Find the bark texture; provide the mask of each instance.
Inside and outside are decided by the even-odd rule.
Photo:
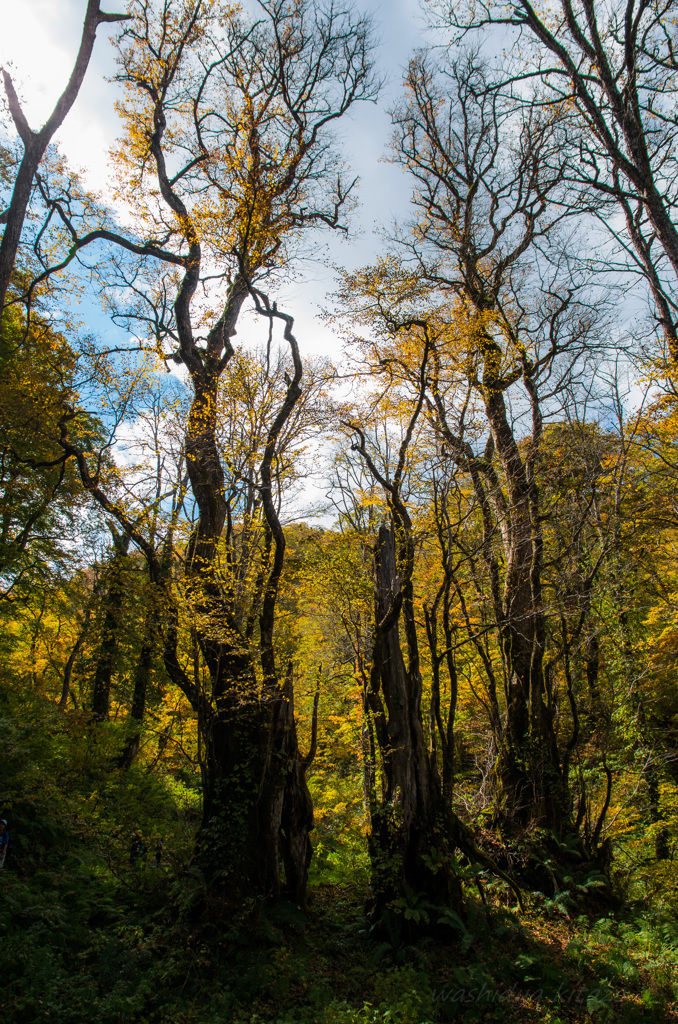
[[[372,668],[365,700],[368,714],[372,716],[381,758],[382,792],[371,800],[372,829],[370,846],[376,918],[381,919],[402,915],[408,900],[424,897],[437,906],[461,906],[461,890],[453,868],[453,853],[461,838],[459,824],[443,797],[441,784],[426,741],[421,714],[422,683],[417,655],[410,646],[407,666],[401,648],[399,619],[409,614],[410,594],[403,595],[402,582],[396,569],[396,543],[393,527],[384,524],[380,529],[374,552],[375,628]]]

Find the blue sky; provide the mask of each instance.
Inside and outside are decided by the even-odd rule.
[[[360,208],[353,222],[353,238],[345,243],[332,239],[329,255],[331,262],[354,267],[372,260],[382,246],[375,229],[407,216],[410,188],[401,169],[383,161],[390,132],[388,109],[398,94],[403,70],[413,49],[424,41],[424,22],[417,0],[389,0],[381,5],[374,0],[362,0],[357,7],[372,15],[379,40],[378,69],[387,81],[378,105],[361,104],[341,127],[342,150],[353,173],[360,175]],[[33,129],[40,126],[68,79],[80,39],[85,0],[0,0],[3,36],[0,46],[0,58],[11,70]],[[113,51],[109,41],[115,27],[103,25],[99,28],[93,56],[82,91],[55,140],[74,166],[83,171],[88,182],[106,197],[107,151],[117,135],[117,120],[114,110],[116,87],[106,79],[114,74]],[[337,354],[338,344],[314,318],[333,282],[333,274],[323,266],[304,264],[303,279],[287,287],[283,299],[295,314],[300,344],[304,350]],[[107,0],[103,8],[111,11],[124,8],[113,0]]]

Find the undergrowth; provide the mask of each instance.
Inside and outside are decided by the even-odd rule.
[[[646,1024],[678,1021],[678,915],[672,900],[637,900],[606,911],[595,901],[597,878],[573,876],[554,897],[528,896],[522,912],[505,882],[468,870],[464,917],[425,903],[413,892],[406,911],[435,926],[416,942],[407,942],[398,928],[376,940],[365,912],[369,894],[365,853],[355,838],[335,842],[328,832],[314,867],[308,907],[251,902],[234,909],[225,893],[212,889],[190,861],[196,810],[190,795],[171,778],[147,772],[141,764],[125,774],[113,767],[114,729],[94,741],[86,732],[61,736],[59,719],[33,727],[8,715],[0,724],[0,780],[15,846],[0,876],[0,973],[3,983],[3,1013],[5,1020],[72,1024],[427,1024],[498,1022],[521,1024]],[[153,868],[151,854],[130,864],[130,833],[138,828],[145,837],[161,836],[166,844],[160,869]]]

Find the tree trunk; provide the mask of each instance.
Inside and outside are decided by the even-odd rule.
[[[145,713],[147,691],[152,669],[154,648],[151,634],[152,624],[148,615],[144,623],[144,638],[135,669],[133,694],[130,715],[133,724],[133,730],[127,740],[124,748],[118,759],[118,767],[123,770],[128,770],[132,765],[139,751],[141,735],[141,726],[143,722]]]
[[[397,574],[394,531],[388,526],[381,526],[374,554],[375,606],[376,624],[369,701],[373,713],[377,710],[376,732],[380,749],[383,779],[382,794],[373,806],[370,845],[375,917],[379,920],[401,917],[409,899],[423,896],[436,907],[459,906],[461,902],[460,886],[453,872],[453,854],[458,833],[454,816],[444,801],[439,778],[427,748],[421,716],[421,677],[417,668],[406,668],[401,648],[398,623],[403,602],[400,580]]]
[[[280,847],[279,835],[284,788],[284,774],[280,764],[271,765],[274,708],[246,698],[236,710],[218,712],[203,731],[205,744],[203,766],[203,816],[196,843],[198,864],[210,880],[222,879],[230,896],[237,900],[247,895],[278,896],[281,886]]]
[[[276,747],[284,751],[287,763],[287,773],[282,810],[280,831],[285,878],[284,892],[300,905],[305,904],[308,873],[312,857],[310,834],[314,826],[313,804],[306,780],[306,773],[315,755],[317,740],[317,725],[319,690],[316,690],[313,712],[311,745],[307,756],[302,756],[299,750],[294,709],[293,666],[289,663],[278,725],[279,735]]]
[[[197,841],[198,862],[209,878],[222,878],[231,897],[289,895],[303,906],[312,852],[309,834],[313,827],[313,808],[305,777],[314,752],[314,742],[308,755],[304,758],[299,751],[295,724],[292,672],[290,666],[285,683],[271,700],[242,700],[237,707],[224,708],[204,729],[203,787],[204,795],[202,822]]]
[[[650,820],[655,829],[654,843],[655,847],[655,855],[657,860],[666,860],[670,858],[669,833],[666,827],[662,825],[663,815],[660,809],[659,778],[656,766],[652,761],[645,770],[649,799]]]
[[[113,533],[115,552],[110,564],[108,588],[104,602],[105,611],[101,643],[95,673],[91,707],[92,717],[100,721],[106,721],[109,716],[110,694],[111,684],[117,651],[123,600],[125,591],[124,573],[130,540],[129,534],[122,537]]]
[[[488,338],[485,349],[483,382],[486,413],[494,445],[506,479],[507,502],[500,525],[506,565],[500,627],[507,679],[506,689],[507,723],[499,744],[497,768],[499,815],[509,826],[537,824],[560,835],[571,830],[571,812],[566,781],[563,777],[553,724],[552,702],[544,673],[545,627],[541,574],[543,545],[538,491],[533,465],[541,432],[541,416],[535,387],[524,374],[532,405],[533,433],[530,443],[531,450],[524,461],[509,421],[503,392],[506,384],[496,375],[500,364],[500,351],[492,339]]]
[[[64,669],[62,684],[62,691],[58,705],[61,710],[65,710],[67,706],[70,693],[70,687],[73,671],[77,657],[83,645],[89,630],[91,615],[91,606],[87,606],[82,627],[70,654]]]
[[[274,646],[274,629],[279,585],[284,563],[285,539],[273,498],[273,467],[279,435],[301,394],[302,366],[292,329],[293,318],[269,306],[264,296],[257,292],[257,312],[283,321],[295,369],[282,403],[269,427],[261,463],[259,492],[266,521],[259,614],[258,668],[255,672],[255,649],[240,624],[236,610],[225,597],[216,559],[217,545],[223,533],[227,513],[223,472],[216,437],[216,402],[219,374],[206,374],[202,365],[193,373],[194,394],[186,440],[188,473],[201,516],[187,548],[187,588],[196,598],[196,609],[202,622],[211,625],[196,627],[200,648],[208,669],[211,686],[210,700],[200,707],[200,727],[205,740],[203,821],[197,840],[198,859],[209,877],[227,880],[229,895],[274,897],[288,891],[303,904],[311,855],[309,833],[313,825],[311,799],[305,780],[306,760],[299,754],[295,725],[291,669],[283,685],[279,683]],[[240,308],[249,290],[243,277],[236,280],[218,335],[219,351],[234,329]]]

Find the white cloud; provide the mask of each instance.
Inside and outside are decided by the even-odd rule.
[[[0,63],[9,68],[30,125],[35,130],[40,128],[52,110],[70,77],[80,43],[85,7],[84,0],[0,0],[0,21],[2,25],[0,44]],[[116,26],[102,24],[98,29],[92,58],[80,93],[54,140],[76,168],[84,170],[89,186],[100,188],[105,184],[108,166],[108,150],[115,138],[117,125],[114,107],[116,88],[105,80],[114,73],[113,50],[109,42]],[[116,0],[107,4],[110,10],[116,10]]]
[[[329,259],[352,268],[371,261],[382,246],[374,229],[406,214],[411,189],[402,170],[381,161],[390,136],[390,120],[386,111],[398,93],[403,69],[412,50],[424,41],[418,0],[392,0],[385,5],[373,0],[363,0],[356,5],[372,15],[381,44],[378,53],[378,73],[388,81],[379,105],[360,104],[340,128],[345,161],[360,178],[360,208],[353,221],[355,240],[341,245],[338,239],[329,239]],[[9,66],[32,128],[41,126],[68,81],[79,46],[86,0],[0,0],[0,21],[3,30],[0,42],[0,62]],[[115,73],[114,52],[110,42],[117,26],[100,25],[92,57],[80,94],[54,140],[75,168],[83,171],[87,185],[104,193],[108,175],[108,151],[115,141],[118,128],[114,105],[118,87],[108,81]],[[333,274],[324,267],[314,267],[287,289],[285,299],[297,319],[300,346],[307,352],[337,353],[337,339],[314,318],[325,299],[325,292],[333,287]],[[124,10],[124,0],[107,0],[106,10]]]

